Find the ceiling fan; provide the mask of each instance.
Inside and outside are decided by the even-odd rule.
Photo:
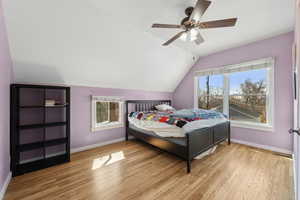
[[[152,28],[169,28],[182,29],[184,30],[180,32],[163,44],[163,46],[166,46],[183,36],[185,36],[189,41],[193,41],[198,45],[204,42],[204,40],[200,33],[200,29],[218,28],[235,26],[236,22],[237,22],[237,18],[231,18],[227,19],[210,21],[204,22],[200,22],[200,20],[203,15],[210,5],[212,1],[202,0],[198,0],[195,7],[190,7],[186,8],[185,13],[187,16],[182,20],[180,25],[164,24],[158,24],[156,23],[152,25]]]

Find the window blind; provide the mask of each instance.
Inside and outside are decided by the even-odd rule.
[[[195,76],[202,76],[213,75],[230,73],[246,71],[253,70],[261,69],[266,68],[272,68],[270,67],[274,66],[274,58],[266,58],[262,59],[238,64],[224,66],[216,68],[203,70],[195,72]]]
[[[123,102],[123,98],[121,97],[117,97],[101,96],[92,96],[91,94],[91,99],[94,100],[102,101],[111,102]]]

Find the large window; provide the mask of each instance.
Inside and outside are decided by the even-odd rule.
[[[92,96],[92,131],[95,131],[105,129],[121,127],[123,126],[122,113],[123,115],[123,103],[120,98],[112,97],[106,97]]]
[[[269,58],[235,65],[227,66],[215,69],[196,72],[195,85],[195,107],[199,108],[216,110],[228,115],[233,125],[237,126],[253,128],[258,128],[272,130],[273,126],[273,69],[274,63],[273,59]]]

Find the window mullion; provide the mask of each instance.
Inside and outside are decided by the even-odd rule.
[[[267,123],[272,126],[273,126],[273,117],[274,115],[273,111],[274,99],[274,76],[273,67],[269,69],[268,68],[267,79],[267,84],[266,101],[266,115]]]
[[[108,102],[108,123],[110,123],[110,102]]]
[[[198,77],[195,77],[194,80],[194,108],[197,109],[199,108],[198,102],[199,100],[199,81]]]
[[[223,113],[227,115],[228,117],[229,115],[229,89],[230,91],[229,86],[229,74],[224,74],[223,77]]]

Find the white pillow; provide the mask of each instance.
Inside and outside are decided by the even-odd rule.
[[[154,107],[159,111],[164,111],[175,110],[173,107],[166,104],[161,104]]]

